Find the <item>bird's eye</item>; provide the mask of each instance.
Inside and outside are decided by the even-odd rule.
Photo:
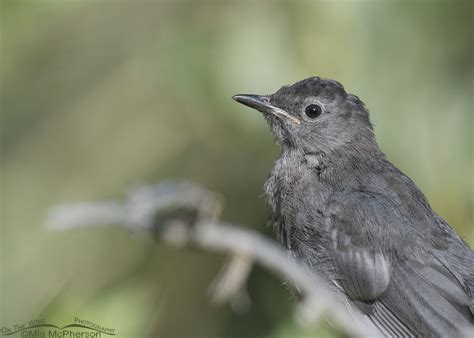
[[[321,115],[322,111],[322,109],[319,105],[315,104],[311,104],[305,108],[305,115],[312,119],[316,118]]]

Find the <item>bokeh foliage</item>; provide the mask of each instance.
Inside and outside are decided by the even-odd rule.
[[[315,74],[340,80],[348,90],[360,96],[369,107],[380,145],[391,159],[421,187],[434,207],[472,246],[474,242],[473,115],[473,5],[471,1],[129,1],[39,1],[0,0],[1,20],[1,152],[1,293],[0,326],[11,325],[40,317],[60,325],[68,324],[75,316],[116,328],[121,336],[200,337],[247,337],[338,336],[327,324],[303,329],[292,320],[295,302],[279,279],[256,267],[247,285],[252,303],[249,313],[235,314],[227,307],[212,307],[206,291],[224,258],[194,250],[180,251],[120,230],[103,229],[58,233],[46,230],[42,220],[48,207],[62,202],[120,197],[128,186],[167,179],[190,179],[221,193],[226,201],[224,220],[245,224],[272,235],[266,226],[267,213],[262,196],[262,186],[278,150],[261,116],[230,101],[232,95],[241,92],[270,93],[284,85]]]

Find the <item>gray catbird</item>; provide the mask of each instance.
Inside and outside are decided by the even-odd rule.
[[[368,112],[364,104],[357,96],[347,93],[338,81],[313,77],[282,88],[272,95],[236,95],[232,99],[262,112],[282,150],[265,185],[267,200],[272,212],[272,220],[277,225],[279,240],[311,269],[318,272],[340,291],[357,317],[368,319],[384,336],[458,336],[474,323],[474,253],[460,238],[449,224],[433,211],[424,195],[411,180],[386,159],[376,142]]]

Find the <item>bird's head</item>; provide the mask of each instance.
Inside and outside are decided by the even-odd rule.
[[[368,112],[363,103],[358,97],[347,93],[339,82],[332,80],[316,77],[312,77],[288,86],[284,86],[272,95],[261,95],[241,94],[233,96],[234,100],[262,112],[269,124],[278,143],[285,147],[296,148],[305,152],[321,152],[328,153],[346,145],[365,147],[370,147],[375,144],[372,126],[370,122]]]

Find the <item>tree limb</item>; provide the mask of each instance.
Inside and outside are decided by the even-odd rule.
[[[305,321],[315,321],[324,313],[351,336],[363,337],[379,335],[370,327],[355,320],[342,300],[326,281],[315,273],[306,269],[300,261],[290,255],[280,245],[256,232],[236,225],[220,222],[216,219],[221,209],[221,203],[217,195],[197,185],[187,182],[166,182],[155,186],[147,186],[130,192],[125,202],[114,201],[104,202],[81,203],[56,207],[49,212],[46,222],[50,228],[66,230],[75,228],[111,225],[118,225],[136,231],[150,231],[159,235],[161,239],[170,244],[180,246],[187,244],[194,244],[205,250],[229,253],[235,255],[249,257],[280,276],[298,288],[304,294],[304,300],[299,310],[299,316]]]

